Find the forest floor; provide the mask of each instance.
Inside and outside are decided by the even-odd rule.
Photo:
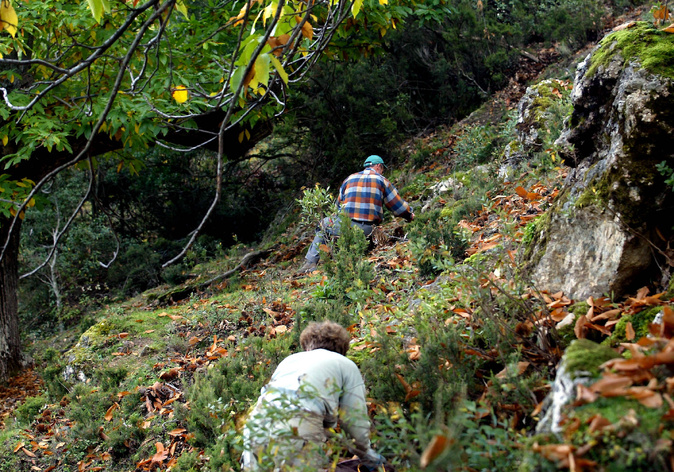
[[[82,392],[71,387],[60,402],[41,406],[34,412],[24,405],[21,414],[38,413],[37,418],[22,424],[20,436],[11,442],[14,470],[69,470],[74,464],[79,472],[107,469],[122,448],[136,453],[124,462],[126,470],[154,470],[174,467],[182,454],[199,450],[189,444],[194,437],[188,422],[173,420],[177,405],[185,403],[196,372],[212,371],[219,360],[245,349],[244,339],[262,338],[282,342],[294,329],[303,303],[309,298],[330,298],[330,279],[322,268],[306,277],[295,274],[312,235],[308,230],[291,226],[263,257],[242,268],[236,275],[207,287],[197,285],[237,265],[243,255],[258,249],[242,247],[237,256],[203,268],[198,278],[178,291],[163,287],[102,312],[103,319],[113,313],[126,321],[98,328],[99,340],[88,331],[89,350],[98,349],[90,363],[105,364],[105,375],[113,376],[122,368],[142,372],[134,388],[117,392],[116,402],[108,399],[102,416],[95,425],[90,442],[75,455],[68,432],[79,419],[74,419],[67,393]],[[406,319],[395,314],[397,305],[411,306],[416,299],[430,306],[441,281],[431,276],[422,281],[415,272],[415,261],[403,226],[391,220],[383,227],[388,238],[370,251],[367,260],[378,275],[371,295],[360,302],[360,321],[351,326],[354,337],[353,349],[358,356],[378,356],[384,348],[379,329],[394,338],[408,328]],[[515,107],[529,84],[562,70],[567,77],[576,62],[591,50],[591,44],[572,57],[562,59],[553,47],[522,53],[519,70],[507,87],[494,95],[481,109],[455,126],[438,129],[414,140],[430,151],[431,159],[423,166],[398,176],[409,183],[406,197],[419,205],[429,202],[429,188],[451,174],[457,144],[469,130],[500,122]],[[458,223],[470,236],[464,256],[487,254],[498,248],[511,248],[503,253],[514,262],[514,252],[524,236],[526,227],[549,208],[564,177],[564,168],[555,167],[543,175],[532,172],[488,192],[482,206]],[[592,314],[579,324],[575,316],[573,330],[576,337],[585,337],[589,331],[609,338],[618,324],[617,313],[633,313],[666,303],[645,289],[619,302],[598,297],[583,308]],[[11,380],[8,386],[0,386],[0,431],[17,416],[17,408],[44,391],[44,381],[32,368]],[[530,404],[499,403],[511,428],[530,428],[527,418],[536,416],[549,389],[549,378],[540,378],[530,389]],[[535,343],[521,341],[516,376],[528,372],[552,372],[563,351],[554,345],[543,352]],[[463,355],[485,362],[475,373],[483,378],[481,392],[473,393],[471,398],[486,400],[494,386],[487,369],[499,364],[495,346],[465,346]],[[569,443],[539,446],[538,454],[572,471],[592,467],[580,451]],[[546,322],[552,325],[568,317],[574,302],[560,293],[528,294],[547,308]],[[139,445],[128,437],[117,440],[122,412],[142,406],[144,415],[138,428],[152,430]],[[401,368],[391,377],[408,404],[425,390],[411,369]],[[418,362],[425,347],[407,332],[400,338],[406,362]],[[443,313],[470,320],[475,308],[461,303],[458,296],[444,299]],[[500,269],[482,274],[481,284],[492,292],[511,283]],[[36,354],[38,367],[45,365],[43,352],[58,342],[52,339],[36,341],[29,348]],[[418,445],[424,452],[415,460],[433,461],[448,447],[432,449],[434,442]],[[78,333],[61,334],[62,353],[72,352],[76,342],[84,344]],[[522,339],[532,332],[532,320],[522,320],[514,329]],[[611,27],[641,16],[642,9],[612,21]],[[97,391],[106,380],[89,378],[84,384]],[[504,364],[495,377],[508,378],[512,374]],[[641,390],[643,405],[652,400],[651,391]],[[651,367],[643,365],[630,371],[647,372]],[[130,362],[143,359],[143,366],[130,367]],[[425,175],[421,183],[415,183],[416,176]],[[197,463],[206,461],[199,451]],[[627,339],[634,339],[628,327]],[[453,323],[447,316],[442,323]]]

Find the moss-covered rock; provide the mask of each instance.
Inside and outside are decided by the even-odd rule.
[[[604,363],[619,356],[617,352],[610,348],[586,339],[578,339],[571,343],[565,352],[563,362],[565,363],[566,369],[571,378],[576,378],[580,376],[591,377],[597,377],[601,374],[599,367]]]
[[[635,60],[639,61],[644,69],[651,73],[670,78],[674,78],[674,37],[671,33],[667,33],[656,28],[652,24],[645,22],[637,22],[630,27],[608,34],[600,43],[600,47],[592,57],[588,74],[592,75],[596,73],[599,68],[608,66],[616,54],[620,54],[623,60],[628,61]]]
[[[663,471],[670,470],[668,464],[670,433],[663,418],[666,408],[650,408],[642,405],[636,400],[618,396],[619,397],[600,398],[596,401],[576,408],[569,412],[569,420],[567,424],[579,424],[578,429],[569,433],[570,442],[579,447],[589,444],[593,445],[584,457],[602,465],[600,470],[613,471]],[[590,427],[592,419],[602,417],[611,423],[611,428],[594,430]]]
[[[650,325],[661,310],[659,307],[654,307],[631,315],[623,315],[622,317],[614,327],[611,336],[603,341],[602,344],[609,346],[617,346],[619,343],[628,342],[626,335],[627,322],[631,323],[635,333],[635,340],[637,340],[648,335]]]
[[[516,138],[506,145],[503,155],[503,163],[498,172],[503,177],[508,177],[521,161],[529,158],[538,151],[552,144],[561,130],[563,119],[571,113],[570,96],[570,86],[568,82],[554,79],[548,79],[528,87],[518,106],[518,117],[516,125]]]
[[[518,105],[517,137],[522,151],[526,152],[539,149],[544,145],[544,135],[549,128],[549,122],[552,117],[555,105],[559,105],[562,109],[566,110],[566,114],[570,114],[571,110],[570,99],[570,85],[566,82],[549,78],[531,86],[527,90]]]
[[[593,382],[600,374],[599,366],[608,360],[618,357],[617,353],[609,348],[585,339],[573,341],[565,352],[558,368],[551,392],[544,402],[544,415],[536,428],[537,432],[549,432],[558,433],[562,431],[561,421],[568,404],[574,400],[576,396],[577,384],[588,385]]]
[[[149,311],[127,311],[118,309],[109,311],[106,316],[90,327],[81,335],[76,345],[66,352],[63,359],[64,363],[63,376],[69,382],[85,382],[94,374],[100,363],[100,358],[104,356],[115,356],[119,353],[129,354],[132,350],[137,355],[133,356],[124,355],[119,357],[119,362],[128,364],[137,361],[138,365],[134,366],[131,370],[140,369],[141,359],[160,352],[159,346],[164,342],[163,337],[168,326],[173,321],[166,312],[160,314]],[[144,363],[152,360],[143,359]]]
[[[674,61],[667,65],[661,60],[674,54],[674,35],[664,35],[646,24],[639,23],[634,27],[609,35],[579,66],[572,94],[573,112],[561,137],[556,142],[562,158],[573,167],[546,224],[533,238],[525,254],[525,266],[540,288],[552,291],[562,290],[572,298],[584,299],[588,296],[607,295],[620,296],[659,277],[658,266],[651,243],[665,241],[674,236],[674,193],[656,167],[663,161],[674,167],[674,148],[670,145],[674,131]]]

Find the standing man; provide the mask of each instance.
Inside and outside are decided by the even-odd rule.
[[[353,174],[346,178],[340,189],[339,196],[339,202],[341,210],[346,213],[351,220],[351,225],[359,227],[366,236],[370,236],[374,225],[380,223],[383,219],[383,206],[387,208],[396,216],[412,221],[415,215],[408,203],[400,197],[397,190],[382,174],[385,167],[383,159],[377,155],[371,155],[364,161],[364,170]],[[323,219],[314,239],[305,257],[305,262],[299,272],[307,273],[316,269],[319,259],[319,246],[324,243],[324,232],[332,237],[340,234],[340,215],[334,215]]]

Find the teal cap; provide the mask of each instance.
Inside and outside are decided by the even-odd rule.
[[[371,155],[365,160],[364,165],[364,167],[374,166],[375,165],[380,164],[386,167],[383,160],[380,156],[376,155]]]

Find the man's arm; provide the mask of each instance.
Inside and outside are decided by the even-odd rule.
[[[339,409],[341,426],[344,430],[355,442],[355,452],[366,465],[371,466],[381,465],[384,461],[383,457],[371,448],[370,443],[370,422],[367,413],[367,407],[365,397],[365,388],[361,374],[356,365],[352,364],[344,373],[344,389],[340,399]]]
[[[404,200],[400,196],[396,188],[385,178],[383,178],[384,182],[384,204],[395,216],[403,218],[411,222],[414,219],[415,215],[409,204]]]

